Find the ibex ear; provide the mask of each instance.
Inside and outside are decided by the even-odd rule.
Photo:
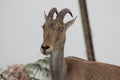
[[[47,16],[44,10],[44,16],[45,20],[47,20]]]
[[[75,18],[71,20],[66,23],[65,22],[65,27],[66,29],[70,27],[75,21],[77,17],[77,15]]]

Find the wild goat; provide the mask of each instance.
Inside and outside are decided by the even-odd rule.
[[[50,67],[52,80],[120,80],[120,67],[118,66],[108,64],[104,63],[88,61],[79,58],[73,57],[68,57],[64,58],[64,47],[66,36],[66,30],[73,24],[76,19],[77,18],[75,18],[71,20],[66,23],[63,22],[64,17],[68,12],[72,17],[72,14],[70,10],[66,8],[62,10],[58,13],[56,8],[52,8],[48,14],[47,16],[45,13],[45,20],[46,20],[43,26],[43,36],[44,40],[41,46],[41,52],[45,55],[49,55],[50,53]],[[55,12],[57,15],[55,19],[53,19],[53,16]]]

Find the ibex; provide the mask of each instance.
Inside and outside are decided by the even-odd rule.
[[[120,67],[118,66],[107,64],[106,63],[94,62],[85,60],[75,57],[68,57],[64,58],[64,46],[66,38],[66,30],[73,24],[76,19],[76,17],[69,21],[65,23],[64,22],[63,20],[66,14],[68,13],[73,17],[72,13],[71,12],[68,8],[66,8],[62,10],[58,13],[56,8],[52,8],[49,12],[47,16],[45,13],[45,20],[46,20],[43,26],[43,38],[44,40],[41,46],[41,52],[45,55],[49,55],[50,53],[50,65],[51,79],[54,80],[120,80]],[[53,19],[54,13],[58,14],[57,15],[55,19]]]

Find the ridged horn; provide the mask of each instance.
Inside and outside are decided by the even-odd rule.
[[[63,20],[66,14],[68,13],[73,17],[72,13],[71,12],[68,8],[66,8],[62,10],[58,13],[57,18],[59,18]]]
[[[58,13],[58,12],[56,8],[55,7],[53,8],[49,11],[48,17],[51,17],[53,19],[54,12],[56,12],[57,15]]]

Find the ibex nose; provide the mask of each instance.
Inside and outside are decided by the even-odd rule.
[[[44,51],[50,48],[49,47],[48,45],[47,45],[42,45],[41,47]]]

